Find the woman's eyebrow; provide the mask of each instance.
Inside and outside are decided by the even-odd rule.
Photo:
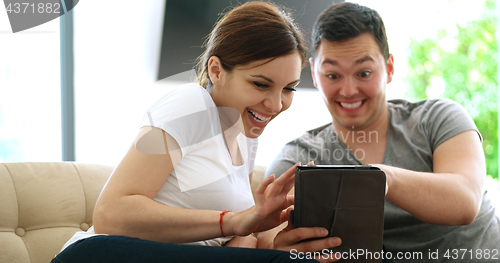
[[[297,80],[290,82],[287,86],[293,85],[297,85],[300,81],[300,79],[297,79]]]
[[[274,83],[274,81],[267,77],[262,75],[252,75],[252,77],[257,77],[262,78],[271,83]]]
[[[262,78],[269,82],[274,84],[274,81],[271,79],[265,76],[261,75],[252,75],[250,76],[255,77]],[[296,79],[298,80],[293,81],[286,85],[287,86],[294,84],[300,81],[300,79]]]

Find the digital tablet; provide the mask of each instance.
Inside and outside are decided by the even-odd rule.
[[[342,244],[338,247],[330,249],[334,253],[338,252],[342,254],[342,259],[347,259],[343,256],[348,256],[349,262],[380,262],[383,243],[384,210],[386,179],[385,173],[376,167],[367,165],[318,165],[314,166],[297,166],[295,173],[295,204],[291,216],[291,220],[294,228],[303,227],[322,227],[329,230],[329,236],[342,238]]]

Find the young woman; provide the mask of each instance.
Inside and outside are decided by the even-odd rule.
[[[207,39],[205,52],[200,57],[198,65],[198,83],[184,85],[165,95],[149,109],[136,140],[107,182],[96,204],[93,216],[94,227],[85,232],[78,232],[52,262],[184,262],[189,260],[245,262],[291,262],[290,253],[276,250],[233,248],[226,247],[257,248],[257,239],[251,234],[274,228],[286,221],[293,200],[286,196],[293,185],[294,166],[276,180],[271,176],[262,182],[256,191],[255,204],[251,192],[250,183],[258,137],[270,121],[290,106],[295,88],[299,84],[300,72],[306,61],[306,50],[302,35],[288,15],[273,4],[261,2],[249,2],[231,10],[220,19]],[[277,237],[273,248],[289,251],[299,240],[327,235],[322,229],[312,228],[309,232],[304,229],[287,236],[285,230]],[[316,251],[337,245],[331,238],[304,245]],[[300,252],[303,244],[295,246]]]

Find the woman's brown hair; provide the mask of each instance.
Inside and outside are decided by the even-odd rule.
[[[196,67],[197,71],[198,83],[205,88],[210,88],[212,84],[209,78],[207,68],[210,57],[216,56],[220,59],[223,69],[229,72],[235,67],[239,65],[244,65],[254,61],[270,58],[279,57],[297,51],[302,60],[302,66],[305,66],[306,56],[306,45],[302,34],[290,15],[276,5],[268,2],[255,1],[253,2],[247,2],[231,10],[227,13],[218,21],[205,42],[205,51],[198,59]]]

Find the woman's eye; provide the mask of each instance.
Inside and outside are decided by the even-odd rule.
[[[361,71],[359,74],[360,77],[364,78],[368,77],[371,73],[370,71]]]
[[[329,74],[326,76],[330,79],[337,79],[340,77],[336,74]]]
[[[266,88],[269,86],[263,83],[257,82],[253,82],[254,85],[260,88]]]
[[[283,89],[286,89],[284,90],[291,92],[295,91],[297,90],[293,87],[287,87]]]

